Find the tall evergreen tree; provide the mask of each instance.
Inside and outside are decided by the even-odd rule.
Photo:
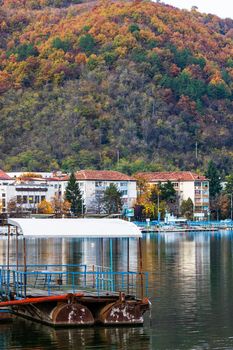
[[[220,175],[218,170],[214,162],[211,160],[208,165],[207,171],[206,171],[205,175],[209,180],[209,192],[210,198],[214,198],[218,195],[219,195],[222,189]]]
[[[83,201],[79,186],[76,180],[75,174],[72,172],[69,179],[66,189],[65,194],[65,198],[71,205],[71,209],[70,207],[71,213],[75,216],[79,216],[84,213],[84,209]]]
[[[194,207],[193,202],[190,197],[186,200],[183,200],[181,204],[180,209],[181,215],[185,216],[186,218],[190,220],[193,219],[193,211]]]
[[[117,185],[111,184],[106,189],[104,193],[103,201],[105,210],[108,214],[115,213],[119,213],[122,208],[121,195],[121,193],[116,186]]]
[[[160,196],[162,200],[169,201],[175,201],[176,197],[176,192],[173,185],[171,181],[167,181],[166,183],[162,184],[160,184],[159,188],[160,192]]]

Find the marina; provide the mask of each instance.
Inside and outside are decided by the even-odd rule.
[[[226,230],[228,231],[233,230],[233,222],[232,220],[222,221],[202,221],[200,222],[196,221],[188,222],[187,219],[184,223],[180,224],[173,222],[169,224],[162,222],[136,222],[135,223],[140,229],[143,233],[174,232],[206,232],[210,231],[211,232],[213,231]]]

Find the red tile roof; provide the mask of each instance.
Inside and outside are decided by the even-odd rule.
[[[116,171],[100,170],[80,170],[82,171],[78,171],[75,173],[77,181],[78,180],[97,180],[102,181],[106,180],[111,181],[134,181],[136,180],[132,177]]]
[[[0,180],[12,180],[12,178],[2,170],[0,168]]]
[[[45,181],[52,181],[56,182],[55,181],[59,182],[64,181],[68,181],[69,179],[69,175],[64,175],[60,177],[56,177],[44,178]]]
[[[208,179],[205,176],[196,174],[196,173],[191,172],[187,171],[183,171],[179,172],[145,172],[137,173],[136,176],[138,178],[142,178],[149,182],[157,182],[162,181],[160,182],[169,181],[190,181],[199,180],[204,181]]]

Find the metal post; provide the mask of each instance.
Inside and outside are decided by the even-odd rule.
[[[231,222],[233,218],[233,200],[232,196],[233,194],[232,193],[230,194],[231,198]]]
[[[129,238],[127,238],[127,292],[129,295],[129,268],[130,270],[129,261]]]
[[[26,289],[27,280],[26,275],[27,270],[26,261],[26,245],[25,236],[23,239],[24,255],[24,296],[26,299],[27,294],[26,296],[27,287]]]
[[[113,277],[114,279],[113,272],[113,249],[112,238],[110,238],[110,243],[109,241],[110,245],[110,264],[111,280],[111,289],[113,292],[114,288],[114,284]]]
[[[104,289],[104,241],[102,237],[101,241],[101,245],[102,259],[102,289]]]
[[[95,287],[95,267],[96,266],[92,265],[92,269],[93,277],[92,281],[93,285],[92,283],[93,290]]]
[[[7,270],[9,270],[9,257],[10,243],[10,225],[8,225],[8,233],[7,248]]]
[[[118,149],[117,152],[117,166],[119,167],[120,153]]]
[[[140,285],[141,289],[140,293],[141,295],[141,299],[143,299],[143,280],[142,265],[142,248],[141,239],[140,237],[138,242],[139,248],[139,265],[140,281],[141,282]]]
[[[198,157],[198,144],[196,141],[195,146],[195,154],[197,160]]]
[[[7,280],[6,291],[6,295],[7,297],[10,292],[9,286],[10,284],[10,268],[9,264],[10,258],[10,251],[9,253],[10,249],[10,226],[8,223],[8,231],[7,248]]]
[[[160,223],[160,201],[159,192],[159,188],[158,188],[157,203],[157,209],[158,221],[157,219],[159,225]]]
[[[18,228],[16,225],[16,270],[18,271],[19,262],[18,249]]]
[[[104,268],[104,242],[102,237],[101,240],[101,258],[102,272]]]

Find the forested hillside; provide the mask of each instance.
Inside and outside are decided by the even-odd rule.
[[[0,148],[1,153],[0,167],[9,170],[25,169],[29,171],[36,170],[93,168],[102,169],[114,168],[130,173],[149,169],[154,170],[204,170],[210,158],[216,162],[223,173],[229,174],[233,167],[233,21],[229,19],[224,20],[209,14],[201,14],[196,10],[182,11],[167,5],[147,1],[127,2],[114,1],[84,2],[77,0],[2,0],[0,8]]]

